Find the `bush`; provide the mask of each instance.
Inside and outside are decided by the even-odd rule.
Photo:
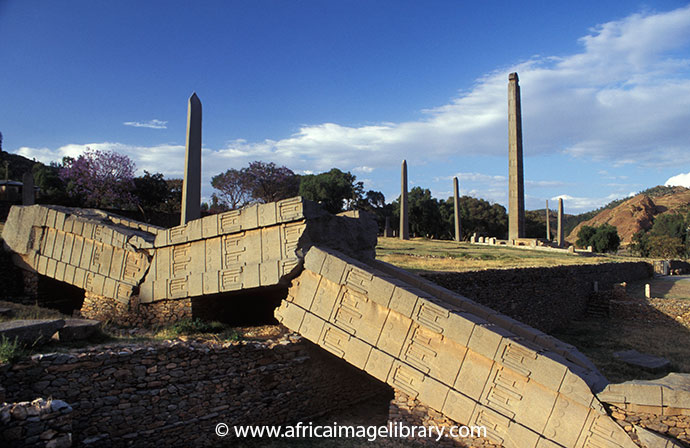
[[[0,363],[11,363],[22,357],[26,355],[26,351],[18,341],[16,337],[12,340],[8,339],[3,335],[0,339]]]
[[[667,235],[655,235],[653,234],[649,236],[649,257],[670,258],[683,257],[685,254],[685,247],[681,238]]]
[[[585,248],[590,245],[593,246],[592,241],[596,232],[597,228],[592,226],[588,226],[584,225],[579,231],[577,235],[577,239],[576,244],[578,247]]]
[[[617,251],[620,245],[620,238],[615,227],[609,224],[604,224],[598,227],[583,226],[578,233],[578,237],[576,244],[581,247],[592,246],[595,252],[613,252]]]
[[[172,325],[170,330],[176,335],[205,333],[220,333],[224,331],[226,327],[221,323],[216,321],[208,322],[197,318],[195,319],[184,319]]]

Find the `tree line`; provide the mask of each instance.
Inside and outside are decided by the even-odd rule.
[[[16,156],[29,164],[37,186],[42,190],[40,202],[70,206],[139,211],[148,222],[151,215],[157,213],[175,214],[181,211],[182,179],[165,179],[164,174],[145,171],[142,176],[134,176],[136,166],[128,156],[112,151],[88,149],[76,158],[66,157],[60,162],[46,165]],[[298,195],[321,204],[328,212],[337,213],[346,210],[365,210],[375,216],[382,233],[387,219],[392,229],[399,230],[400,197],[388,203],[382,192],[366,189],[354,174],[335,168],[323,173],[301,175],[284,166],[254,160],[242,169],[229,169],[212,177],[211,184],[214,190],[209,202],[201,204],[204,213],[217,213],[242,207],[252,203],[272,202]],[[430,190],[417,186],[408,192],[410,235],[438,239],[454,239],[454,198],[439,199],[433,197]],[[507,238],[508,220],[505,206],[465,195],[459,198],[463,237],[467,241],[471,234]],[[525,213],[526,238],[543,238],[545,234],[544,213],[535,211]],[[658,232],[637,243],[643,245]],[[20,161],[13,161],[13,165],[21,165]],[[683,235],[682,245],[687,241]]]

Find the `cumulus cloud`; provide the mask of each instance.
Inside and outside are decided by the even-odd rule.
[[[525,157],[560,154],[592,161],[604,161],[613,167],[625,165],[659,167],[689,163],[690,119],[690,59],[685,58],[690,40],[690,5],[669,12],[636,14],[591,28],[580,40],[581,51],[563,56],[538,56],[484,75],[446,104],[424,110],[420,120],[395,123],[385,122],[362,126],[348,126],[336,123],[305,124],[286,138],[250,142],[243,139],[230,140],[222,148],[204,148],[204,171],[213,166],[215,172],[232,167],[237,168],[258,159],[285,165],[298,172],[320,172],[334,167],[364,173],[391,168],[391,161],[407,159],[410,164],[444,163],[450,157],[477,156],[507,157],[507,74],[513,71],[519,72],[522,94]],[[138,167],[162,172],[168,175],[180,175],[184,152],[179,145],[159,145],[152,147],[127,146],[116,143],[101,143],[115,149],[120,148],[136,161]],[[479,173],[460,173],[461,188],[469,193],[503,202],[507,194],[505,175],[483,180]],[[85,145],[70,145],[54,150],[43,148],[20,148],[23,152],[43,160],[51,156],[71,155]],[[581,209],[603,205],[609,198],[571,198],[571,202]],[[164,127],[167,122],[152,120],[146,123],[126,122],[130,126]],[[529,187],[555,188],[560,185],[549,181],[534,181]]]
[[[690,173],[682,173],[677,175],[673,176],[666,181],[664,185],[667,186],[682,186],[690,189]]]
[[[563,199],[564,205],[564,212],[570,214],[577,214],[582,212],[599,208],[615,200],[630,196],[631,195],[619,194],[614,193],[603,197],[576,197],[565,194],[558,195],[551,198],[548,200],[553,201],[557,204],[558,199]]]
[[[88,148],[106,151],[111,150],[128,156],[135,162],[138,174],[146,170],[150,172],[161,172],[170,177],[180,177],[183,173],[184,155],[185,147],[180,145],[163,144],[152,146],[140,146],[109,142],[97,142],[86,144],[69,144],[56,149],[21,147],[16,152],[22,156],[40,161],[47,164],[53,161],[61,161],[63,157],[67,156],[75,158],[84,153]]]
[[[488,74],[478,79],[473,87],[445,105],[423,111],[423,119],[416,121],[351,127],[335,123],[305,125],[288,138],[258,142],[235,140],[219,151],[224,158],[240,158],[259,155],[285,162],[308,163],[321,170],[334,166],[354,169],[365,156],[369,168],[389,167],[390,161],[405,158],[413,164],[452,155],[505,155],[507,146],[506,88],[508,71],[519,71],[523,98],[523,120],[526,156],[558,152],[595,160],[611,160],[616,165],[632,164],[665,165],[690,160],[690,151],[686,150],[690,132],[687,124],[690,120],[690,80],[687,75],[690,60],[674,57],[676,51],[687,47],[690,39],[690,6],[662,14],[635,14],[624,19],[597,26],[580,39],[583,52],[563,57],[538,57]]]
[[[159,119],[155,119],[145,122],[138,122],[132,121],[128,122],[124,122],[123,125],[135,127],[138,127],[154,129],[167,129],[167,121],[157,120]]]

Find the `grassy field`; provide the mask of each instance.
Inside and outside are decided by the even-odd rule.
[[[377,259],[411,271],[469,271],[498,268],[533,267],[545,267],[563,265],[596,264],[620,261],[632,261],[637,259],[626,257],[603,255],[587,256],[503,247],[475,245],[465,242],[457,242],[445,240],[429,240],[421,238],[416,238],[404,241],[396,238],[385,238],[379,237],[377,248]]]
[[[666,317],[655,316],[651,321],[627,318],[613,318],[603,319],[587,318],[571,322],[568,326],[551,333],[555,337],[573,345],[586,355],[611,382],[615,383],[637,379],[652,379],[664,376],[667,373],[653,373],[622,363],[614,358],[613,352],[634,349],[642,353],[665,358],[671,362],[671,371],[686,373],[690,373],[690,330]],[[651,314],[656,314],[652,309]]]

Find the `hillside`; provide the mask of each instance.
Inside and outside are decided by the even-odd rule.
[[[598,226],[606,223],[615,226],[621,239],[621,243],[625,245],[630,243],[634,234],[642,229],[647,230],[652,226],[655,218],[661,214],[679,212],[686,213],[690,204],[690,189],[683,187],[656,187],[644,191],[612,208],[605,208],[592,218],[578,224],[565,239],[573,244],[577,239],[577,234],[583,225]]]
[[[20,155],[9,153],[4,151],[0,151],[0,180],[4,180],[6,172],[5,169],[5,164],[7,161],[8,177],[11,180],[21,181],[22,177],[25,172],[31,172],[35,164],[41,164],[40,162],[34,161]]]

